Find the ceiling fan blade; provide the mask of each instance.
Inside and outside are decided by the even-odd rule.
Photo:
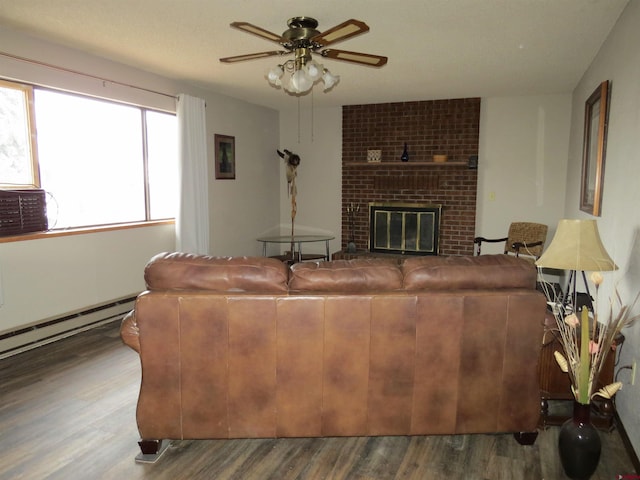
[[[338,25],[311,38],[311,42],[319,44],[321,46],[326,46],[369,31],[369,27],[364,22],[354,19],[350,19]]]
[[[232,22],[230,26],[261,37],[262,38],[278,43],[282,44],[288,41],[280,35],[271,32],[247,22]]]
[[[269,57],[274,56],[279,56],[291,53],[290,52],[284,51],[265,51],[267,52],[262,52],[229,57],[219,58],[220,62],[227,63],[232,63]]]
[[[384,56],[341,50],[331,49],[327,49],[319,52],[323,57],[370,66],[376,67],[380,67],[386,64],[388,60],[388,58]]]

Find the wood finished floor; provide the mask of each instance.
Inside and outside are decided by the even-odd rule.
[[[136,464],[134,459],[138,452],[135,413],[140,374],[138,355],[120,343],[118,329],[120,323],[115,323],[0,361],[0,479],[83,479],[152,479],[156,480],[197,479],[279,480],[286,479],[415,479],[560,480],[565,479],[557,454],[557,426],[541,432],[535,445],[526,447],[517,444],[511,435],[481,435],[357,438],[235,440],[175,441],[155,465]],[[622,475],[635,473],[618,433],[601,433],[603,448],[601,461],[593,480],[612,480]]]

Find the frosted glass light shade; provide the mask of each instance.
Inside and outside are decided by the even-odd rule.
[[[281,85],[281,78],[284,73],[283,67],[279,65],[270,69],[267,73],[267,79],[271,85],[278,87]]]
[[[539,259],[535,262],[537,266],[566,270],[585,271],[610,271],[619,269],[607,252],[602,243],[595,220],[574,220],[564,219],[559,222],[552,242]]]
[[[329,70],[325,69],[322,76],[322,79],[324,83],[325,87],[325,91],[329,90],[339,82],[340,78],[338,75],[333,75]]]
[[[309,92],[314,86],[322,80],[324,84],[324,91],[327,92],[339,82],[340,77],[332,74],[321,64],[309,58],[304,57],[305,62],[295,60],[290,60],[281,65],[277,65],[266,71],[265,77],[271,85],[277,88],[282,88],[290,94],[299,95],[303,95]]]
[[[298,70],[291,76],[290,90],[296,93],[302,93],[307,91],[313,86],[313,82],[309,79],[304,70]]]
[[[314,83],[319,80],[322,76],[323,72],[323,66],[319,64],[314,61],[310,61],[305,67],[306,72],[309,79]]]

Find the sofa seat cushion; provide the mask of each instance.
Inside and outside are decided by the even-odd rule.
[[[409,291],[421,290],[480,289],[531,288],[535,288],[537,272],[535,266],[523,259],[503,254],[470,256],[436,256],[414,257],[405,259],[402,265],[404,280],[404,288]]]
[[[335,292],[341,293],[360,292],[376,292],[398,290],[402,288],[402,273],[396,261],[384,259],[353,259],[351,260],[338,260],[327,262],[306,262],[294,264],[291,268],[289,288],[294,291]]]
[[[287,265],[277,259],[262,257],[216,257],[183,253],[162,253],[153,257],[146,266],[144,274],[146,285],[149,290],[202,290],[224,292],[238,292],[279,293],[286,292],[289,272]]]

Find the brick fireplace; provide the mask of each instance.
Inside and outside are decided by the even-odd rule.
[[[443,255],[472,255],[475,228],[477,181],[477,169],[469,168],[469,157],[478,155],[480,106],[480,98],[407,102],[383,104],[343,106],[342,182],[342,249],[346,247],[352,236],[348,208],[358,206],[359,210],[354,213],[353,238],[359,250],[368,250],[370,236],[369,205],[373,203],[398,202],[441,205],[439,253]],[[382,150],[382,162],[368,163],[367,150]],[[448,155],[447,163],[433,163],[433,155]],[[406,142],[409,155],[409,162],[399,161]]]

